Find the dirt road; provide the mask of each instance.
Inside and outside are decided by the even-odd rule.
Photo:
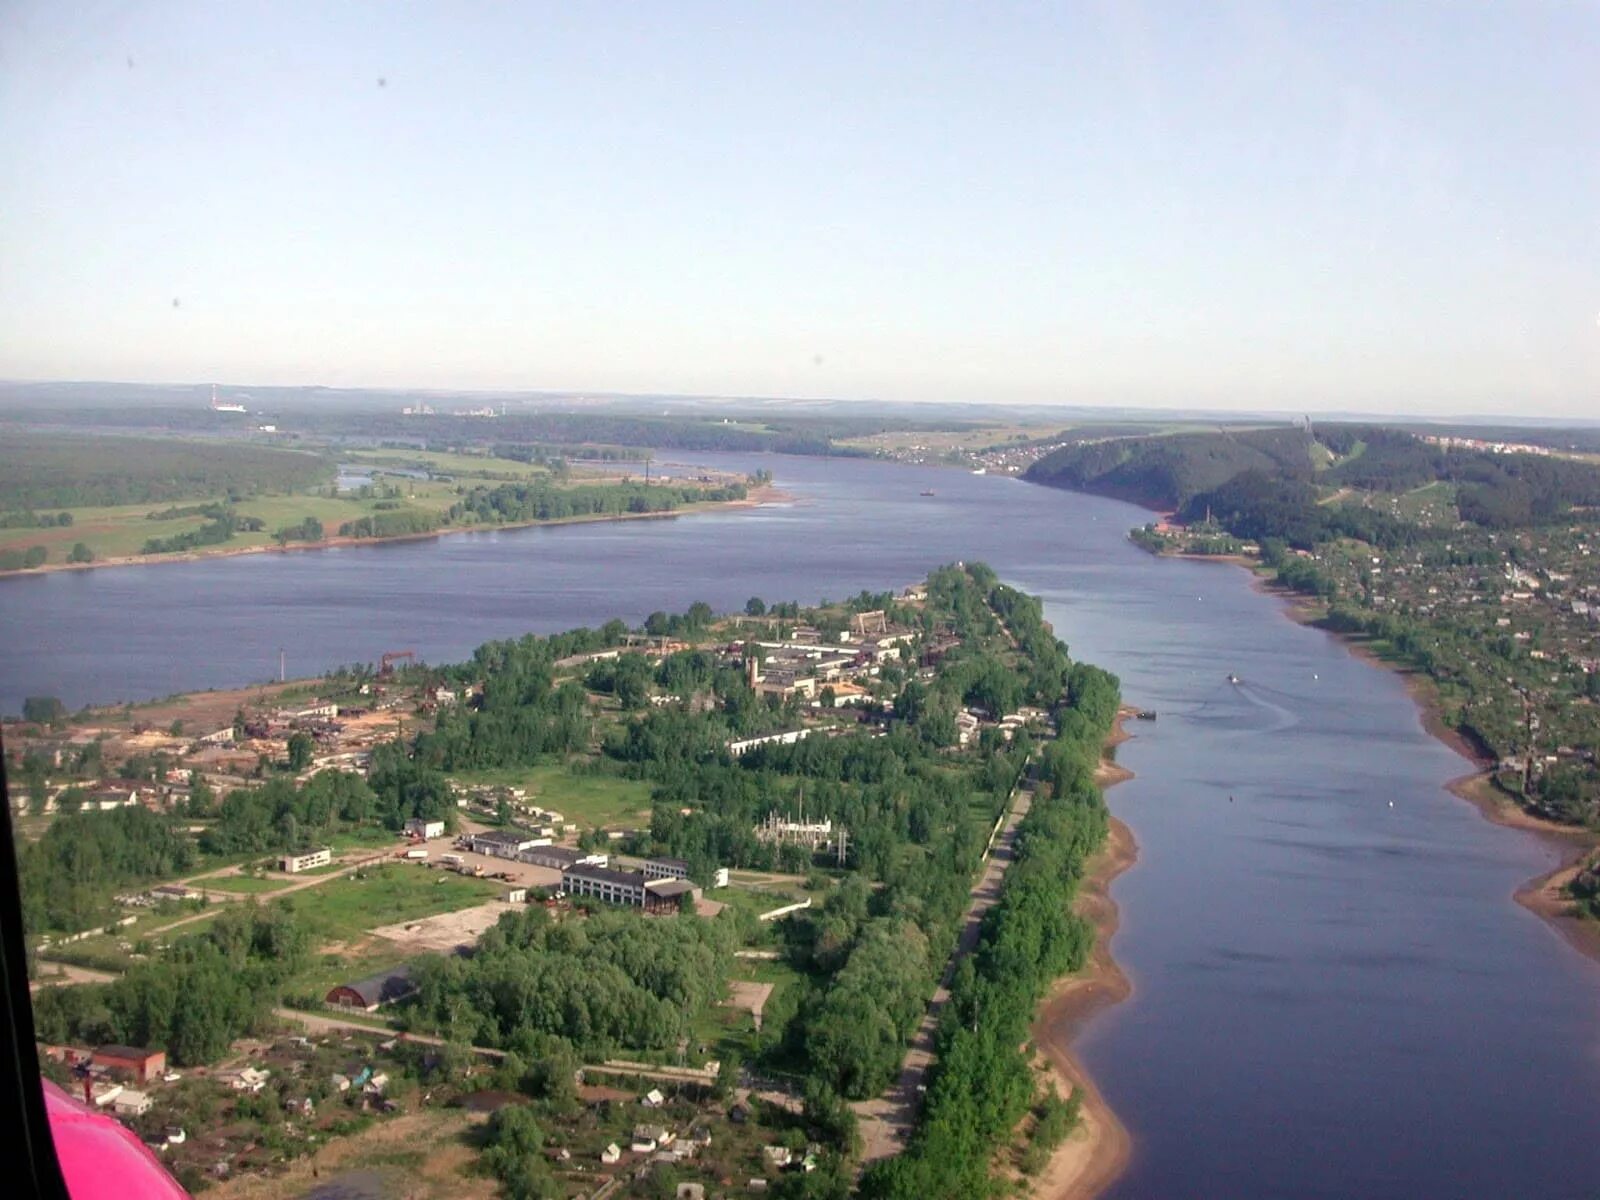
[[[883,1095],[851,1105],[858,1116],[863,1148],[861,1160],[863,1164],[900,1154],[915,1124],[922,1094],[920,1088],[933,1058],[934,1039],[942,1009],[949,999],[948,986],[958,963],[977,946],[985,913],[997,902],[1004,874],[1013,860],[1016,829],[1031,805],[1031,791],[1019,788],[971,899],[960,937],[923,1019],[910,1042],[898,1079]]]
[[[90,969],[62,963],[55,963],[41,956],[40,963],[49,963],[59,973],[42,979],[34,979],[30,981],[30,993],[36,992],[42,987],[111,982],[119,977],[114,973]]]

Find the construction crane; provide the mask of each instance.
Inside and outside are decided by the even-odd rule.
[[[383,680],[393,675],[394,663],[404,660],[415,663],[415,652],[409,649],[395,652],[386,652],[381,656],[378,677]]]

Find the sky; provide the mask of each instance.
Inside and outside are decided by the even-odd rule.
[[[1600,3],[1234,2],[1004,4],[272,3],[116,3],[0,2],[0,378],[555,390],[1452,414],[1600,416]]]

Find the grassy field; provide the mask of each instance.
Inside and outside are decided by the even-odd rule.
[[[750,1011],[724,1003],[711,1006],[699,1014],[689,1029],[695,1060],[722,1060],[731,1054],[744,1062],[754,1058],[757,1032],[753,1016]],[[765,1003],[770,1007],[782,989],[803,986],[804,975],[786,963],[766,960],[737,960],[733,968],[731,979],[773,984],[773,991]],[[703,1054],[698,1051],[700,1046],[707,1047]]]
[[[605,774],[579,774],[558,763],[528,768],[510,768],[461,773],[453,777],[462,783],[526,788],[529,802],[560,813],[567,823],[583,827],[615,827],[648,823],[651,808],[650,784]]]
[[[920,448],[933,452],[956,450],[976,450],[1013,440],[1038,438],[1067,428],[1066,423],[1055,422],[1038,425],[989,425],[957,430],[894,431],[840,440],[839,445],[869,450],[900,451]]]
[[[383,865],[295,893],[281,901],[291,905],[316,942],[355,942],[373,927],[440,914],[486,902],[499,894],[502,886],[491,881],[473,879],[449,873],[425,870],[412,865]]]
[[[549,470],[539,465],[481,455],[389,448],[351,452],[344,460],[349,463],[374,467],[419,467],[436,474],[450,475],[458,479],[523,481],[549,475]],[[385,482],[396,483],[403,487],[412,481],[390,477],[379,477]]]
[[[360,849],[400,848],[401,838],[394,831],[374,826],[367,826],[333,834],[328,841],[330,847],[335,853]],[[317,868],[304,874],[325,873],[325,868]]]
[[[43,545],[48,553],[47,563],[63,563],[76,542],[84,542],[97,560],[140,555],[148,538],[167,538],[198,530],[209,522],[203,515],[166,520],[150,520],[148,514],[170,507],[186,507],[208,501],[187,499],[179,504],[141,504],[102,508],[72,508],[73,525],[62,528],[0,530],[0,549]],[[224,545],[199,548],[199,553],[276,545],[274,531],[315,516],[331,537],[342,524],[377,512],[377,500],[306,494],[254,497],[234,505],[239,516],[260,518],[266,527],[262,533],[237,533]],[[457,498],[452,484],[419,481],[405,503],[433,514],[446,510]]]
[[[202,932],[213,918],[227,906],[227,902],[217,902],[204,909],[192,903],[163,905],[155,909],[140,911],[138,920],[132,925],[120,928],[114,934],[105,934],[64,945],[45,948],[42,952],[50,959],[94,968],[118,971],[125,970],[138,961],[131,948],[142,939],[149,936],[157,946],[169,937],[156,931],[201,911],[204,915],[181,926],[170,934],[172,940]]]
[[[202,880],[198,886],[214,890],[247,895],[260,895],[269,894],[281,890],[291,882],[287,877],[267,878],[248,875],[230,875]]]
[[[707,894],[708,898],[745,913],[755,916],[792,904],[802,902],[809,897],[803,889],[796,887],[792,890],[775,888],[771,885],[764,885],[758,888],[745,887],[734,885]]]

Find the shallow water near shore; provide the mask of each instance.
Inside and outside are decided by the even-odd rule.
[[[15,713],[24,695],[54,693],[75,706],[269,678],[284,646],[293,675],[408,648],[435,662],[464,658],[482,640],[683,609],[696,600],[739,609],[749,596],[807,601],[903,586],[943,561],[984,559],[1013,584],[1045,597],[1048,617],[1076,655],[1119,673],[1128,702],[1159,711],[1157,722],[1132,722],[1117,759],[1136,773],[1107,797],[1139,841],[1139,862],[1111,886],[1122,917],[1114,954],[1134,986],[1131,998],[1088,1022],[1075,1049],[1133,1139],[1132,1163],[1110,1196],[1584,1197],[1600,1175],[1600,971],[1511,898],[1518,885],[1552,867],[1557,852],[1533,835],[1494,827],[1444,787],[1469,766],[1425,732],[1399,678],[1356,658],[1325,633],[1295,624],[1235,566],[1152,559],[1124,536],[1149,515],[1129,505],[988,477],[858,462],[698,455],[708,466],[771,469],[793,504],[661,521],[471,534],[436,541],[0,580],[0,707]]]

